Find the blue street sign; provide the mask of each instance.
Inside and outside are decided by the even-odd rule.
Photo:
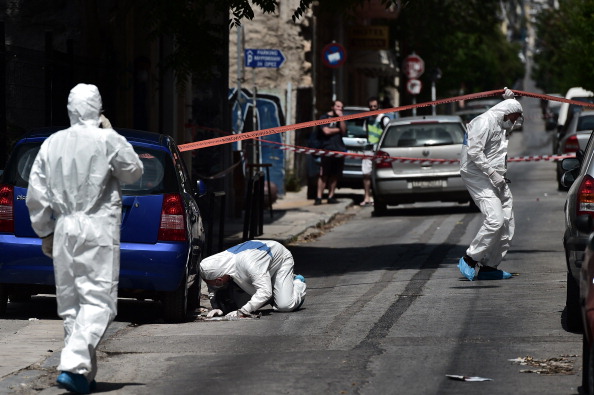
[[[244,63],[246,67],[263,68],[278,68],[282,66],[286,59],[281,51],[277,49],[244,49]]]

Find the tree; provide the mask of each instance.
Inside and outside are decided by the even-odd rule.
[[[533,75],[537,86],[546,92],[566,92],[570,87],[579,86],[592,89],[594,73],[594,3],[580,0],[562,0],[559,4],[559,9],[550,9],[544,10],[537,16],[536,30],[538,39],[535,49]]]
[[[440,91],[457,92],[462,89],[467,93],[494,89],[513,85],[515,81],[523,76],[524,68],[518,56],[520,45],[516,43],[509,43],[501,31],[500,4],[499,0],[419,0],[409,3],[403,8],[397,21],[396,34],[401,45],[400,49],[403,58],[414,51],[425,60],[426,71],[437,67],[441,69],[443,77],[437,84]],[[430,73],[426,73],[423,77],[428,79]],[[425,89],[423,94],[428,94],[429,89]]]

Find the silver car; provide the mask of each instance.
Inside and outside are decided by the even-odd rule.
[[[564,155],[572,153],[576,153],[581,150],[584,150],[586,146],[594,128],[594,111],[583,111],[579,111],[574,113],[568,120],[569,123],[565,131],[565,135],[559,141],[556,154],[559,155]],[[568,188],[563,185],[561,181],[564,171],[561,166],[561,162],[557,161],[557,172],[558,190],[567,190]]]
[[[421,160],[415,161],[397,160],[380,162],[374,161],[372,176],[372,182],[374,198],[374,215],[381,215],[385,213],[388,205],[432,201],[442,201],[468,203],[474,208],[472,200],[460,176],[460,158],[465,129],[462,119],[458,116],[423,116],[402,118],[390,122],[381,137],[376,154],[379,158],[384,157],[413,158]],[[444,159],[447,163],[437,163],[426,159]]]
[[[585,148],[577,158],[565,158],[561,163],[562,168],[565,172],[562,178],[562,184],[569,188],[564,209],[565,215],[565,229],[563,240],[567,269],[567,277],[565,323],[568,330],[573,331],[579,331],[582,327],[582,320],[580,307],[583,302],[580,298],[580,273],[589,236],[593,230],[594,218],[594,135],[591,135]]]
[[[367,139],[367,132],[364,123],[366,118],[358,118],[352,120],[346,121],[347,127],[347,134],[342,139],[349,153],[353,153],[362,154],[366,151],[373,150]],[[363,178],[360,158],[352,158],[346,157],[342,176],[338,186],[354,188],[363,188]],[[361,107],[345,106],[342,114],[347,115],[370,111],[365,107]]]

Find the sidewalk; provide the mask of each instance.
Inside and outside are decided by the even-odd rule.
[[[263,234],[255,238],[265,240],[275,240],[283,244],[287,244],[293,241],[300,235],[304,233],[309,229],[321,226],[329,222],[338,214],[343,212],[349,207],[363,200],[363,189],[339,188],[336,192],[336,196],[339,202],[335,204],[327,204],[326,199],[322,199],[322,205],[314,206],[314,200],[307,200],[307,188],[303,186],[299,192],[288,192],[274,203],[272,218],[269,209],[265,209],[264,216]],[[225,222],[225,245],[229,246],[241,243],[243,235],[243,220],[239,218]]]

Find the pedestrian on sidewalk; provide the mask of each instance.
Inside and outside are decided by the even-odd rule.
[[[369,117],[365,119],[364,126],[367,133],[368,146],[364,153],[369,156],[373,155],[382,133],[385,127],[389,123],[390,119],[387,115],[383,114]],[[373,205],[373,201],[372,197],[371,188],[372,159],[368,158],[364,158],[361,163],[362,167],[362,172],[364,192],[364,198],[360,205],[363,206],[368,206]],[[374,111],[379,109],[379,102],[377,97],[370,97],[368,100],[368,106],[370,111]]]
[[[32,226],[38,236],[42,238],[42,251],[53,260],[58,314],[63,320],[65,338],[58,368],[61,372],[57,379],[58,385],[72,392],[88,393],[94,390],[97,369],[96,350],[108,327],[116,315],[120,257],[121,183],[134,183],[143,173],[143,164],[128,141],[111,128],[100,128],[102,103],[99,91],[95,85],[78,84],[70,91],[67,107],[71,126],[48,137],[42,144],[31,169],[26,203],[29,210]]]
[[[464,255],[459,261],[458,267],[460,271],[468,280],[507,279],[513,277],[510,273],[497,269],[509,249],[514,232],[515,226],[512,207],[513,203],[512,195],[506,178],[508,137],[517,122],[521,122],[523,112],[521,104],[515,99],[512,91],[504,87],[504,100],[475,118],[468,124],[461,153],[461,176],[472,198],[483,214],[484,222]]]
[[[306,293],[306,286],[304,277],[300,275],[294,275],[294,262],[293,257],[289,250],[276,241],[266,240],[251,240],[232,247],[227,250],[203,259],[200,265],[200,275],[210,289],[212,310],[207,317],[220,316],[225,315],[229,318],[239,318],[249,316],[266,304],[270,303],[275,311],[284,312],[290,312],[299,309],[303,303]]]
[[[345,157],[339,157],[321,156],[321,163],[320,172],[318,176],[317,195],[314,204],[319,206],[322,202],[323,193],[326,187],[328,188],[328,203],[333,204],[338,203],[335,194],[338,181],[342,174],[344,166]],[[317,137],[320,142],[320,148],[324,150],[346,152],[347,150],[342,138],[346,134],[347,128],[344,120],[339,122],[333,122],[321,126],[316,129],[318,134]],[[331,110],[327,113],[323,114],[319,119],[325,119],[343,116],[343,103],[338,100],[332,101]]]

